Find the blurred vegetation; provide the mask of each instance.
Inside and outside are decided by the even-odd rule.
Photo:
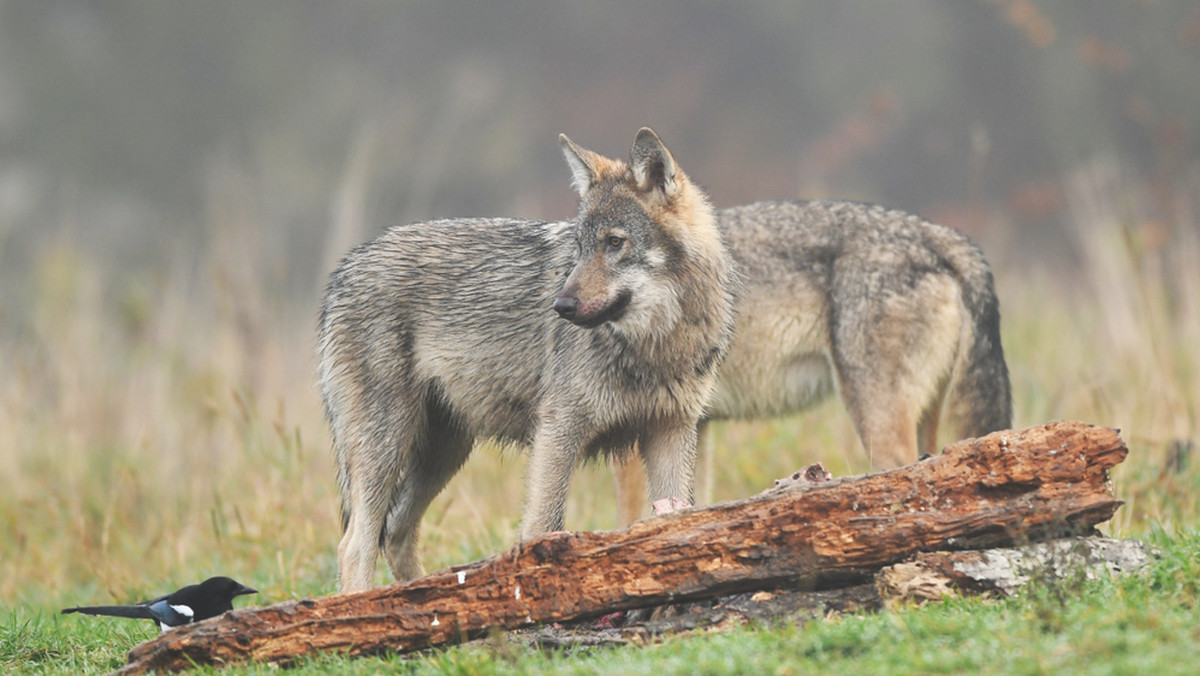
[[[278,272],[291,300],[312,301],[315,272],[325,272],[330,221],[351,218],[342,239],[364,239],[390,224],[446,216],[507,215],[560,219],[574,208],[554,137],[561,131],[610,154],[621,153],[639,126],[654,125],[721,206],[769,198],[833,195],[879,202],[945,220],[987,243],[1002,229],[1024,256],[1064,253],[1062,176],[1098,156],[1115,157],[1147,180],[1170,184],[1192,168],[1200,143],[1200,9],[1186,0],[1095,4],[1086,0],[916,0],[902,3],[759,0],[675,4],[550,2],[480,3],[425,1],[398,3],[66,1],[48,3],[0,2],[0,264],[24,274],[33,251],[64,235],[110,266],[174,266],[173,253],[202,251],[218,193],[235,188],[254,209],[251,226],[288,265]]]
[[[1128,502],[1108,530],[1132,535],[1198,524],[1200,383],[1200,12],[1193,3],[993,0],[696,3],[645,6],[635,3],[161,3],[0,2],[0,605],[38,614],[69,604],[141,599],[212,574],[230,574],[262,590],[256,604],[333,590],[337,529],[332,462],[314,382],[315,317],[325,276],[346,249],[392,224],[435,217],[485,215],[566,218],[575,204],[554,137],[560,130],[608,155],[622,155],[638,126],[653,125],[719,206],[786,197],[851,197],[908,209],[964,230],[983,245],[997,276],[1019,426],[1066,417],[1120,427],[1133,452],[1115,475],[1117,495]],[[808,462],[821,460],[837,474],[864,471],[867,464],[839,401],[793,419],[714,425],[715,500],[745,496]],[[426,515],[424,556],[430,569],[491,554],[512,544],[521,499],[524,457],[488,449],[477,453]],[[572,529],[613,527],[615,510],[606,470],[588,466],[577,480],[568,511]],[[24,614],[0,634],[19,644]]]

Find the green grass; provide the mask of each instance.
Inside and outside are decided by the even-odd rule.
[[[144,276],[100,269],[67,240],[43,251],[21,298],[0,294],[0,672],[99,673],[120,667],[130,646],[156,635],[151,623],[56,614],[62,606],[137,601],[216,574],[227,574],[262,590],[239,606],[326,594],[333,591],[338,530],[332,460],[314,382],[314,299],[299,303],[271,292],[270,266],[246,267],[247,259],[285,265],[246,231],[217,222],[209,255]],[[1169,460],[1171,446],[1200,443],[1200,225],[1156,222],[1136,210],[1096,202],[1136,192],[1100,178],[1100,188],[1071,198],[1083,273],[1081,279],[1025,269],[1018,256],[990,250],[1002,303],[1004,348],[1011,370],[1018,427],[1066,418],[1119,427],[1132,452],[1114,474],[1115,493],[1127,503],[1104,529],[1113,535],[1151,538],[1167,553],[1148,576],[1046,589],[1017,600],[948,602],[789,626],[669,639],[658,645],[546,655],[495,642],[388,661],[317,658],[299,672],[369,673],[397,669],[413,673],[880,673],[1181,673],[1195,662],[1200,549],[1200,456],[1181,466]],[[754,494],[802,465],[819,460],[838,475],[865,471],[867,463],[840,402],[830,401],[805,414],[778,421],[715,424],[711,437],[718,474],[712,497],[719,500]],[[524,458],[520,453],[485,449],[477,452],[425,515],[423,553],[429,570],[490,555],[514,542],[523,490]],[[616,525],[611,477],[604,467],[591,466],[577,476],[568,506],[568,527],[601,530]],[[1200,213],[1195,195],[1180,194],[1181,213]]]
[[[1155,532],[1147,537],[1163,554],[1142,573],[1118,579],[1072,580],[1036,583],[1017,599],[955,599],[918,606],[899,606],[874,615],[837,617],[795,625],[747,627],[728,632],[670,637],[650,646],[546,652],[518,648],[498,637],[467,646],[440,649],[418,656],[348,660],[326,656],[306,660],[288,673],[360,674],[387,671],[415,674],[610,674],[795,674],[1006,673],[1155,674],[1193,673],[1200,636],[1200,530],[1173,533]],[[5,671],[35,673],[90,673],[120,668],[126,648],[155,634],[150,624],[85,618],[67,619],[44,612],[18,612],[6,618],[0,632],[0,665]],[[275,673],[272,667],[257,665],[226,670],[230,674]]]

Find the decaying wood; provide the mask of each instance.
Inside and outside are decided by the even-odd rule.
[[[123,673],[187,668],[192,665],[257,661],[284,663],[317,651],[336,651],[351,655],[410,650],[477,637],[492,627],[511,628],[569,620],[629,609],[784,586],[818,588],[865,580],[881,568],[925,551],[1002,546],[1086,530],[1110,518],[1121,503],[1112,497],[1107,471],[1125,458],[1128,451],[1115,430],[1071,422],[1058,422],[1021,431],[1005,431],[951,445],[940,455],[897,470],[812,484],[789,483],[751,498],[644,520],[620,531],[552,534],[520,544],[509,551],[472,564],[450,568],[405,584],[308,601],[293,601],[262,608],[237,610],[216,619],[173,630],[134,648]]]
[[[1136,571],[1150,562],[1152,554],[1145,544],[1137,541],[1092,537],[1078,537],[1031,544],[1019,547],[991,549],[982,551],[924,552],[917,554],[912,560],[892,565],[881,570],[876,579],[881,595],[886,598],[919,599],[936,599],[956,591],[1012,595],[1033,580],[1051,581],[1081,577],[1094,580],[1100,574],[1113,575]]]
[[[715,599],[657,607],[650,613],[631,611],[612,619],[608,617],[548,625],[506,632],[503,639],[507,642],[537,648],[567,648],[649,643],[662,636],[700,631],[722,630],[751,623],[770,625],[801,623],[835,614],[867,612],[881,608],[884,602],[873,583],[865,583],[825,590],[809,590],[785,588],[740,593]]]
[[[762,624],[801,623],[835,614],[870,612],[892,602],[940,600],[949,595],[994,594],[1014,595],[1031,582],[1055,584],[1105,576],[1118,576],[1142,571],[1155,555],[1145,543],[1085,535],[1014,547],[946,552],[921,552],[909,561],[886,566],[876,574],[874,582],[821,590],[782,588],[741,593],[715,599],[655,607],[650,611],[631,611],[601,618],[506,632],[501,640],[523,646],[553,649],[646,643],[664,635],[719,630],[750,623]]]

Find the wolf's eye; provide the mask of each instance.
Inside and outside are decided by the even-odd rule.
[[[606,242],[610,250],[618,250],[622,247],[626,240],[625,238],[617,235],[609,235]]]

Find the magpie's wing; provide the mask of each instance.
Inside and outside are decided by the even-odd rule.
[[[68,608],[62,610],[62,614],[75,613],[145,619],[159,620],[159,618],[150,607],[138,603],[138,605],[114,606],[97,606]]]
[[[169,598],[164,598],[153,603],[147,607],[164,631],[169,628],[188,624],[194,620],[194,611],[190,606],[171,602]]]

